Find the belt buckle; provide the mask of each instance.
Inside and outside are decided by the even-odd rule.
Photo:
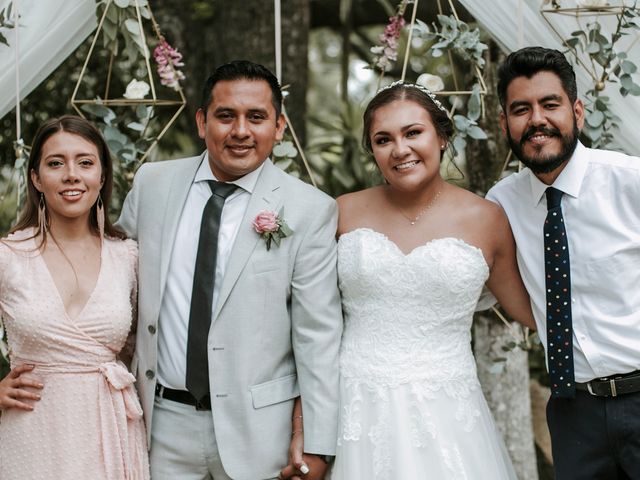
[[[592,381],[588,382],[587,383],[587,389],[590,394],[594,396],[602,396],[609,397],[607,396],[616,397],[617,395],[617,391],[615,381],[615,379],[611,378],[610,380],[609,378],[610,395],[599,395],[594,392],[592,388]],[[606,379],[602,379],[603,384],[605,381],[606,383]]]
[[[617,393],[615,383],[615,379],[610,379],[611,396],[614,397],[618,396],[617,395]]]
[[[163,385],[159,384],[157,384],[156,389],[156,396],[161,397],[159,398],[164,398],[164,391],[165,387]]]

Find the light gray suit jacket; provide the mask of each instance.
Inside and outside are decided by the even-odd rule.
[[[330,455],[335,454],[338,417],[338,353],[342,330],[342,314],[337,284],[335,239],[337,212],[335,201],[318,190],[283,172],[267,159],[261,172],[235,240],[213,317],[208,339],[210,384],[213,421],[221,460],[228,475],[235,479],[250,480],[275,477],[288,460],[293,399],[301,394],[303,403],[305,452]],[[177,227],[188,192],[201,161],[207,159],[206,151],[203,156],[146,164],[138,171],[131,191],[126,198],[118,225],[139,243],[139,314],[135,355],[132,365],[145,415],[146,426],[151,429],[156,379],[158,319]],[[252,221],[263,210],[278,212],[284,207],[283,217],[295,233],[267,251],[265,241],[253,230]]]

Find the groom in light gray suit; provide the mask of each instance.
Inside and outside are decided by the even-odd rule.
[[[201,156],[144,165],[138,172],[124,206],[118,225],[139,242],[139,317],[133,366],[150,436],[151,467],[153,480],[228,479],[250,480],[275,478],[288,461],[288,451],[292,435],[292,407],[296,396],[302,399],[305,461],[311,470],[305,479],[323,478],[327,457],[335,454],[338,417],[338,352],[342,329],[341,307],[337,288],[335,235],[337,211],[335,202],[323,193],[279,170],[268,158],[275,143],[282,139],[286,123],[281,112],[282,95],[276,78],[266,68],[243,60],[220,66],[206,82],[201,107],[195,120],[208,149]],[[209,313],[200,339],[204,356],[200,366],[187,359],[202,319],[194,319],[193,298],[203,256],[213,255]],[[206,211],[217,188],[213,181],[235,184],[223,204],[217,227],[217,252],[202,248]],[[267,219],[277,214],[284,223],[271,243],[256,231],[255,220],[262,212]],[[187,370],[204,375],[206,395],[193,394]]]

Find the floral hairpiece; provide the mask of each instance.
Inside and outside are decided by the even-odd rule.
[[[431,90],[424,86],[419,84],[411,83],[407,83],[401,80],[398,80],[388,85],[381,87],[376,94],[386,90],[400,85],[405,87],[414,88],[419,90],[426,94],[439,109],[444,113],[448,113],[446,109]]]

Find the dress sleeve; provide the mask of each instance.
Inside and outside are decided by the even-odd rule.
[[[5,243],[7,239],[3,238],[4,239],[0,239],[0,296],[4,292],[6,272],[9,266],[10,261],[13,254],[10,247]]]

